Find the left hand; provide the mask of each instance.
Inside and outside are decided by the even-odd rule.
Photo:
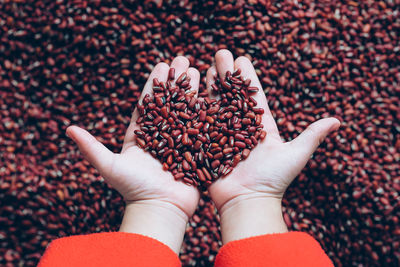
[[[171,247],[178,254],[179,252],[187,221],[193,215],[199,200],[199,193],[196,187],[186,185],[180,181],[176,181],[171,173],[162,169],[162,165],[158,159],[153,158],[150,154],[136,145],[134,131],[139,127],[135,124],[138,117],[138,112],[136,108],[132,116],[131,122],[127,130],[121,153],[113,153],[109,150],[87,131],[76,126],[72,126],[67,129],[67,134],[76,142],[85,158],[95,167],[108,183],[118,191],[124,198],[127,204],[124,217],[120,231],[142,234],[155,238]],[[171,64],[171,68],[175,68],[175,75],[176,79],[182,72],[187,72],[191,79],[192,90],[198,90],[200,75],[197,69],[189,67],[189,61],[184,57],[178,56]],[[155,67],[148,79],[143,90],[140,102],[146,94],[152,94],[153,78],[157,78],[161,81],[167,81],[169,66],[165,63],[159,63]]]

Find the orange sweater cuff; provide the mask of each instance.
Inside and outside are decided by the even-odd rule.
[[[117,232],[101,233],[66,237],[54,240],[48,247],[43,255],[38,267],[66,267],[95,266],[99,267],[108,266],[181,266],[178,256],[166,245],[152,238],[136,234]]]
[[[304,266],[310,267],[315,266],[322,267],[334,266],[330,259],[324,252],[319,243],[311,235],[301,232],[290,232],[288,233],[263,235],[230,242],[223,246],[220,250],[216,258],[215,267],[234,267],[271,266],[280,267],[295,266],[299,267]]]

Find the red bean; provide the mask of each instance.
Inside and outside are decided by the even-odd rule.
[[[224,167],[227,169],[224,169],[223,174],[225,176],[229,174],[231,171],[232,173],[233,168],[231,167]]]
[[[251,93],[255,93],[258,92],[259,88],[258,90],[258,87],[249,87],[248,86],[247,91]]]
[[[145,135],[145,133],[144,132],[139,130],[135,130],[134,133],[139,137],[144,137]]]
[[[219,109],[219,106],[212,106],[214,107],[210,107],[207,111],[207,114],[211,115],[217,113]]]
[[[179,85],[186,80],[187,76],[187,73],[186,72],[182,73],[178,78],[177,77],[176,84]]]
[[[199,113],[199,121],[204,122],[206,119],[207,112],[203,110],[202,109]]]
[[[187,120],[189,120],[191,118],[190,115],[184,112],[179,112],[179,116],[184,119]]]
[[[220,163],[220,161],[218,160],[214,160],[211,164],[212,169],[216,169],[215,168],[219,167]]]
[[[184,145],[188,145],[189,144],[189,140],[188,133],[183,133],[182,138],[182,144]]]
[[[153,89],[155,87],[159,87],[160,84],[158,78],[153,78]]]
[[[155,97],[155,100],[158,107],[162,107],[164,105],[163,101],[161,97]]]
[[[169,167],[167,163],[165,163],[167,162],[163,163],[163,170],[165,171],[169,170]]]
[[[233,157],[232,167],[234,167],[239,163],[241,159],[241,155],[239,154],[237,154],[234,156]]]
[[[183,160],[182,162],[182,166],[185,171],[188,171],[192,168],[191,167],[188,162],[187,160]]]
[[[212,154],[215,154],[222,151],[222,148],[220,147],[215,147],[210,150],[208,151]]]
[[[170,166],[169,170],[172,171],[176,171],[176,173],[173,172],[173,174],[176,174],[177,172],[176,167],[177,169],[178,163],[174,162],[176,163],[172,163]]]
[[[253,112],[257,114],[264,114],[264,109],[262,108],[253,108]]]
[[[227,136],[223,136],[219,141],[219,145],[222,146],[224,146],[228,140],[228,137]]]
[[[220,152],[216,154],[212,157],[217,160],[222,158],[223,156],[223,154],[224,153]]]
[[[183,179],[182,178],[186,175],[184,173],[180,172],[181,173],[176,173],[178,174],[174,175],[175,180]]]
[[[181,81],[180,86],[183,88],[185,88],[185,90],[190,89],[188,88],[190,83],[188,82],[190,81],[186,80],[182,82]]]
[[[153,120],[153,125],[157,125],[164,119],[160,116],[156,118]]]
[[[206,168],[204,167],[203,166],[202,171],[205,176],[207,180],[211,181],[212,179],[211,175],[210,174]]]
[[[165,106],[161,108],[160,111],[161,115],[165,118],[167,119],[169,114],[168,115],[168,110],[166,106]]]
[[[242,124],[247,125],[251,125],[252,123],[251,119],[247,118],[245,118],[242,120]]]
[[[194,148],[195,150],[199,150],[203,143],[201,142],[203,141],[197,140],[195,143]]]
[[[258,140],[253,136],[250,136],[250,139],[253,145],[256,146],[258,144]]]
[[[261,124],[262,118],[260,114],[257,114],[256,116],[255,125],[258,126]]]
[[[198,177],[200,181],[205,182],[206,180],[206,178],[202,170],[201,169],[197,169],[196,172]]]
[[[219,90],[218,86],[214,84],[211,85],[213,91],[216,92],[220,91]]]
[[[257,101],[251,96],[249,96],[249,99],[251,103],[255,106],[257,105]]]
[[[174,148],[174,141],[172,137],[170,137],[167,139],[168,143],[168,147],[170,148]]]
[[[246,150],[245,148],[242,152],[242,157],[245,159],[249,156],[250,152],[250,150],[246,148]]]
[[[188,185],[193,185],[194,183],[194,182],[191,178],[185,177],[181,180]]]
[[[138,145],[142,148],[145,148],[146,147],[146,143],[143,139],[139,138],[136,138],[136,141]]]
[[[197,165],[196,161],[192,160],[190,163],[193,170],[195,171],[197,169]]]
[[[223,154],[228,154],[233,152],[233,148],[230,147],[228,148],[223,149]]]
[[[184,154],[185,159],[189,162],[193,161],[192,160],[192,156],[190,152],[188,151],[187,150]]]
[[[263,130],[262,130],[260,135],[260,139],[262,140],[265,139],[265,138],[267,134],[267,132]]]
[[[214,122],[214,118],[210,116],[206,116],[206,121],[211,124],[215,123]]]
[[[174,68],[170,68],[168,74],[168,79],[170,80],[174,80],[175,78],[175,69]]]
[[[168,142],[164,139],[158,143],[156,147],[158,149],[156,150],[161,150],[163,147],[164,149],[164,147],[167,143]]]
[[[191,135],[198,135],[200,133],[199,129],[191,128],[190,127],[187,131],[188,134]]]
[[[246,148],[246,144],[243,142],[239,141],[235,141],[234,144],[235,146],[242,149]]]

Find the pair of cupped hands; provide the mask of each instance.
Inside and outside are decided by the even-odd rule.
[[[285,191],[291,182],[299,173],[318,146],[329,133],[338,129],[341,123],[335,118],[324,118],[313,123],[295,139],[289,142],[282,141],[276,124],[268,106],[267,100],[253,66],[248,58],[240,56],[235,61],[230,51],[224,49],[217,52],[215,56],[215,65],[207,70],[206,83],[211,98],[219,98],[210,91],[216,75],[223,79],[227,71],[232,72],[240,67],[242,77],[251,79],[251,85],[260,89],[254,97],[260,107],[264,108],[262,122],[268,136],[254,148],[247,159],[239,163],[230,174],[214,182],[208,189],[209,195],[215,204],[221,219],[221,230],[223,243],[248,237],[271,233],[285,233],[287,229],[282,216],[281,201]],[[179,253],[188,220],[196,210],[200,196],[198,189],[175,179],[171,173],[162,169],[162,163],[136,145],[134,131],[137,127],[138,112],[136,108],[125,136],[121,153],[114,153],[109,150],[87,131],[76,126],[70,126],[67,130],[67,135],[75,141],[84,157],[94,166],[109,184],[121,193],[127,203],[120,231],[145,235],[157,239]],[[177,56],[170,65],[161,62],[155,66],[146,83],[139,101],[147,94],[152,94],[152,82],[154,77],[162,81],[167,80],[169,69],[175,67],[175,78],[185,71],[190,78],[191,90],[197,91],[199,87],[200,75],[198,70],[189,66],[189,62],[185,57]]]

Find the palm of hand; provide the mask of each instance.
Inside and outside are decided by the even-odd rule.
[[[238,196],[265,196],[278,198],[282,198],[285,191],[293,179],[304,166],[308,159],[296,157],[296,152],[291,144],[282,142],[279,138],[266,136],[266,139],[261,142],[257,147],[253,149],[249,156],[246,160],[240,162],[229,175],[218,180],[210,188],[210,193],[217,207],[221,207],[226,202]]]
[[[199,198],[199,193],[197,188],[187,185],[179,181],[175,181],[171,173],[163,170],[160,162],[142,149],[137,146],[134,134],[134,130],[138,128],[136,121],[139,111],[135,110],[125,136],[123,148],[121,153],[115,154],[110,151],[85,130],[73,125],[67,129],[67,133],[78,145],[81,152],[88,161],[96,168],[109,184],[119,191],[127,202],[145,202],[153,204],[166,204],[175,206],[182,211],[189,217],[195,212]],[[189,61],[183,57],[177,57],[171,64],[171,68],[175,68],[176,78],[182,73],[186,71],[191,79],[190,83],[192,90],[197,91],[199,87],[200,74],[195,68],[189,68]],[[153,78],[157,78],[161,81],[166,81],[168,77],[168,73],[170,66],[165,63],[158,63],[150,75],[142,93],[140,100],[147,94],[152,94],[152,88]]]
[[[216,66],[209,69],[207,75],[207,83],[208,87],[212,84],[216,75],[223,79],[227,71],[233,72],[234,69],[241,69],[242,77],[251,79],[251,85],[260,89],[253,97],[257,102],[265,111],[263,115],[262,122],[267,133],[266,138],[257,145],[251,152],[248,158],[238,164],[228,176],[221,178],[212,184],[209,188],[210,195],[219,210],[223,205],[232,200],[259,197],[272,197],[281,199],[287,187],[303,168],[314,151],[329,132],[335,130],[339,127],[340,123],[337,119],[333,118],[322,119],[312,124],[299,136],[295,140],[285,143],[281,140],[277,126],[267,104],[267,100],[252,64],[246,57],[239,57],[234,61],[231,53],[226,50],[220,50],[216,55]]]
[[[165,201],[178,207],[189,216],[194,213],[198,200],[198,190],[181,182],[175,181],[171,173],[163,170],[160,162],[137,146],[132,146],[123,150],[122,154],[114,154],[113,164],[106,170],[102,174],[105,179],[117,190],[122,194],[126,202],[153,200]]]

